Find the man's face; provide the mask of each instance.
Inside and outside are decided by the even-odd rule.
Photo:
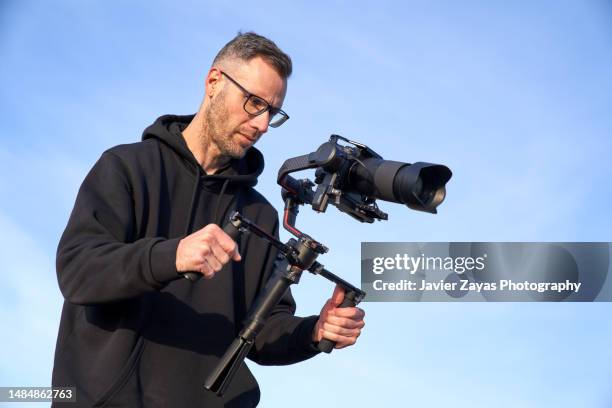
[[[218,148],[221,155],[236,158],[242,158],[248,149],[268,130],[270,112],[265,112],[257,116],[251,115],[244,110],[244,105],[247,97],[243,91],[217,70],[210,70],[207,85],[211,87],[211,75],[215,81],[209,106],[205,113],[205,119],[210,139]],[[263,58],[257,57],[248,62],[238,61],[233,64],[229,64],[223,70],[249,92],[262,98],[272,106],[281,107],[286,93],[286,82]]]

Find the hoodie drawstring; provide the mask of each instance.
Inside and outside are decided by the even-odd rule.
[[[196,169],[196,181],[195,181],[190,205],[184,235],[189,235],[191,232],[193,226],[193,222],[195,218],[195,210],[197,206],[197,200],[198,202],[200,184],[202,176],[202,171],[199,166]],[[217,221],[219,216],[219,212],[221,208],[221,202],[224,194],[229,184],[230,179],[226,179],[223,183],[215,205],[215,209],[213,213],[213,222],[218,222],[220,227],[223,228],[223,220]]]
[[[221,189],[216,203],[214,212],[213,221],[217,222],[218,217],[220,208],[221,201],[224,194],[229,183],[229,179],[225,179]],[[226,220],[221,220],[219,225],[222,229],[224,226],[224,221]]]
[[[195,208],[197,207],[197,202],[199,195],[199,191],[201,175],[201,170],[199,166],[196,166],[196,182],[195,180],[192,196],[190,207],[188,212],[188,216],[185,230],[184,235],[186,236],[190,234],[193,224]]]

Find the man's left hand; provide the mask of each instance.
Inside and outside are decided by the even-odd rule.
[[[313,342],[319,342],[324,338],[336,342],[335,348],[343,348],[354,344],[361,333],[361,331],[365,324],[363,319],[365,315],[364,311],[357,307],[353,307],[339,308],[338,306],[342,303],[345,293],[344,289],[336,285],[332,296],[323,307],[313,333]]]

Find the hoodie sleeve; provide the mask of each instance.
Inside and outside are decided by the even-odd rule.
[[[319,316],[300,317],[294,316],[296,309],[296,304],[289,288],[279,303],[273,310],[266,323],[256,338],[253,348],[249,354],[249,359],[261,365],[286,365],[296,363],[310,358],[320,353],[312,342],[312,334]],[[277,250],[270,246],[267,256],[267,280],[273,271]],[[274,234],[278,239],[278,221],[275,225]]]
[[[180,277],[175,266],[175,257],[179,239],[149,238],[135,239],[136,219],[131,189],[126,168],[120,158],[111,152],[106,151],[86,177],[81,186],[67,226],[59,242],[56,263],[59,286],[64,297],[69,301],[76,304],[94,304],[118,301],[138,296],[148,291],[159,289],[172,280]]]
[[[318,354],[319,351],[312,342],[312,334],[319,316],[314,315],[302,318],[293,315],[295,311],[295,303],[289,290],[272,314],[266,324],[257,337],[254,346],[249,355],[251,360],[261,365],[287,365],[306,360]]]

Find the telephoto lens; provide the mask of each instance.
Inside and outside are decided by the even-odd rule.
[[[445,185],[450,180],[452,173],[449,168],[443,165],[421,162],[411,164],[407,163],[385,160],[378,158],[366,158],[361,160],[357,160],[353,163],[349,172],[346,188],[379,199],[404,204],[414,210],[432,213],[437,213],[436,209],[444,200],[446,193]]]

